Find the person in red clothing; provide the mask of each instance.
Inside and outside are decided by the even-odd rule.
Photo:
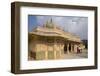
[[[77,49],[77,53],[80,53],[80,50],[78,45]]]

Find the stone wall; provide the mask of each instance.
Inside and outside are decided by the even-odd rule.
[[[55,43],[49,43],[44,41],[34,40],[32,40],[34,41],[29,44],[29,51],[31,51],[31,53],[35,53],[30,55],[35,55],[36,57],[33,59],[38,60],[51,59],[60,59],[63,48],[64,44],[62,43],[56,43],[56,40]],[[33,56],[33,57],[34,57],[35,56]]]

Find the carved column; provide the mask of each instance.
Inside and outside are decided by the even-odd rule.
[[[71,42],[71,52],[73,52],[73,44]]]
[[[69,54],[69,43],[67,43],[67,51]]]

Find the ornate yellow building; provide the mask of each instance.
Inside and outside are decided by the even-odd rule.
[[[82,42],[80,38],[80,37],[77,36],[71,33],[67,32],[66,32],[53,23],[52,19],[51,21],[47,21],[46,24],[42,25],[44,26],[39,26],[35,28],[34,28],[32,32],[29,32],[29,38],[28,36],[29,40],[28,39],[29,43],[29,49],[28,47],[29,53],[29,60],[38,60],[53,59],[61,59],[62,55],[66,53],[77,52],[77,48]]]

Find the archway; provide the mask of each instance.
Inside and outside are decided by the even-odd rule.
[[[67,44],[65,42],[64,47],[64,53],[67,53]]]
[[[71,44],[69,44],[69,52],[71,52]]]

